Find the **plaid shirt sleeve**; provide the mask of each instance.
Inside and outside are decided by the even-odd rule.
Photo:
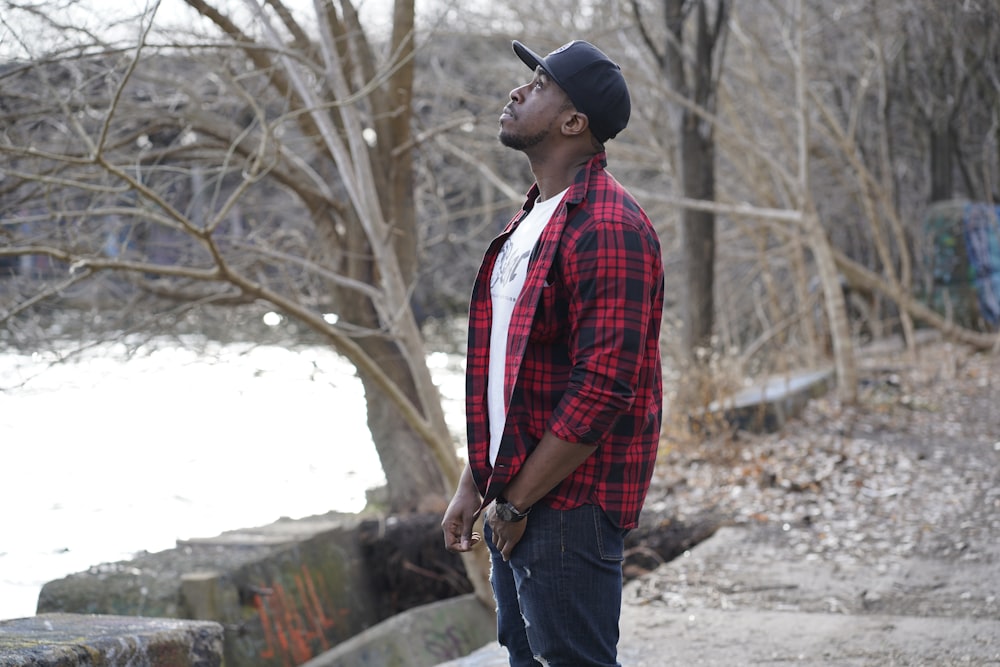
[[[618,190],[606,189],[595,193],[590,202],[591,209],[586,224],[569,226],[564,233],[565,260],[561,264],[568,297],[569,340],[568,347],[572,370],[566,390],[553,415],[550,427],[563,440],[600,445],[611,436],[618,418],[629,411],[637,400],[647,401],[640,378],[650,336],[658,336],[658,324],[650,321],[656,294],[660,291],[660,251],[634,202],[623,198]]]

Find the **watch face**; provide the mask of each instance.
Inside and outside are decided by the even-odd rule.
[[[527,513],[520,513],[507,501],[495,503],[495,507],[496,515],[502,520],[506,522],[517,522],[523,520],[526,516]]]
[[[496,512],[498,517],[502,520],[506,522],[511,522],[514,516],[508,503],[498,503],[496,506]]]

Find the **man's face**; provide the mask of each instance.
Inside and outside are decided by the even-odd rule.
[[[558,129],[563,113],[574,108],[564,91],[539,67],[536,71],[531,81],[511,91],[510,101],[504,108],[499,120],[500,124],[499,138],[502,144],[512,149],[526,151],[541,144]]]

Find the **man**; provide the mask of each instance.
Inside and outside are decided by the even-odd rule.
[[[636,525],[655,461],[662,414],[661,369],[658,342],[663,296],[663,268],[658,239],[647,216],[627,191],[605,171],[604,143],[626,127],[630,113],[630,97],[619,67],[594,45],[575,40],[543,58],[514,40],[513,51],[534,73],[531,81],[513,90],[500,118],[500,142],[527,155],[535,180],[523,208],[488,249],[473,290],[470,312],[467,371],[468,464],[442,522],[447,549],[467,552],[479,541],[472,524],[485,509],[484,536],[492,556],[491,580],[497,602],[499,642],[507,648],[512,666],[617,666],[625,533]]]

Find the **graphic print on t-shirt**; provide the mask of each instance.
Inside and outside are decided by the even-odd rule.
[[[523,284],[527,264],[532,252],[532,247],[526,248],[515,248],[514,244],[509,241],[503,245],[492,274],[490,286],[492,294],[511,301],[516,301],[517,294],[510,295],[504,288],[516,281]]]

